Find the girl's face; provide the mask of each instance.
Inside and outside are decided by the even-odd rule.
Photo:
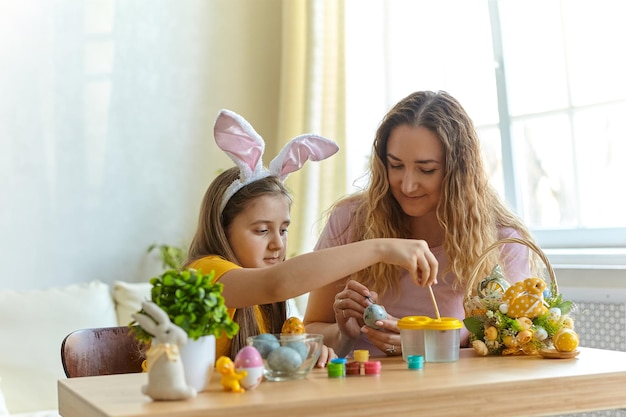
[[[392,130],[387,143],[387,171],[392,194],[398,202],[405,214],[415,217],[419,217],[429,214],[434,214],[440,199],[444,165],[443,147],[435,134],[426,128],[422,127],[412,127],[408,125],[400,125]]]
[[[290,223],[290,206],[287,198],[280,195],[269,195],[257,198],[249,203],[245,209],[234,218],[227,231],[227,237],[235,255],[243,267],[250,268],[257,268],[270,266],[283,261],[286,253],[287,235],[287,229]]]

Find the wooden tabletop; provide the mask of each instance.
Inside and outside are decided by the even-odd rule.
[[[219,382],[219,374],[214,373],[208,390],[187,401],[155,402],[141,393],[141,386],[147,382],[146,374],[130,374],[58,380],[60,414],[64,417],[132,417],[155,416],[187,417],[228,416],[341,416],[378,417],[386,415],[463,416],[495,415],[500,416],[547,415],[605,409],[626,408],[626,353],[580,347],[580,353],[575,359],[546,359],[539,356],[479,357],[472,350],[462,349],[460,361],[449,363],[425,363],[423,371],[410,370],[400,357],[383,358],[381,375],[351,376],[344,378],[328,378],[326,369],[314,369],[305,380],[282,382],[264,382],[255,389],[240,393],[224,392]]]

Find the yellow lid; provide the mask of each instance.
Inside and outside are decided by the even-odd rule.
[[[439,319],[432,319],[427,323],[425,324],[424,329],[429,330],[448,330],[460,329],[464,326],[461,321],[455,318],[449,317],[442,317]]]
[[[399,329],[408,330],[419,330],[424,329],[426,325],[433,320],[429,317],[423,316],[406,316],[397,321],[397,325]]]
[[[353,354],[355,362],[367,362],[369,359],[369,350],[354,350]]]

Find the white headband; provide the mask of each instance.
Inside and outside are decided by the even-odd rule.
[[[298,136],[286,144],[278,155],[270,163],[268,171],[263,165],[262,158],[265,147],[263,139],[243,117],[231,111],[223,109],[218,115],[214,128],[214,134],[216,143],[235,163],[240,169],[240,175],[227,189],[221,201],[220,211],[222,211],[231,197],[244,186],[260,179],[273,175],[284,181],[289,174],[300,169],[307,160],[318,161],[325,159],[337,152],[339,148],[336,143],[323,137],[311,134],[306,134]]]

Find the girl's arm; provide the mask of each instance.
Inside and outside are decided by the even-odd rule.
[[[397,265],[409,271],[415,283],[421,286],[426,286],[436,282],[438,263],[425,241],[410,239],[372,239],[320,250],[295,257],[273,266],[262,268],[239,268],[228,271],[219,280],[224,286],[223,295],[229,308],[240,308],[248,306],[282,301],[328,285],[370,265],[381,262]]]

